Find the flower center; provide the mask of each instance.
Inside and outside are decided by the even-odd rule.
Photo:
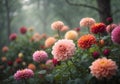
[[[65,53],[66,49],[65,46],[61,45],[59,46],[59,50],[61,53]]]

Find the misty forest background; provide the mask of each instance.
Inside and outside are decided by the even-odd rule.
[[[18,29],[23,26],[36,28],[35,29],[35,31],[39,32],[40,34],[45,33],[49,34],[49,35],[53,34],[53,32],[50,27],[51,27],[51,23],[57,20],[61,20],[62,21],[72,29],[72,28],[79,27],[79,20],[85,17],[90,17],[94,18],[97,22],[100,21],[105,22],[106,24],[105,19],[108,17],[112,17],[115,23],[119,24],[120,20],[120,0],[0,0],[0,49],[5,45],[9,44],[9,42],[8,38],[10,34],[14,32],[18,33]]]

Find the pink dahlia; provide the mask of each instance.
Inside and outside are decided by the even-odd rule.
[[[111,38],[114,43],[120,44],[120,26],[118,26],[112,31],[111,35]]]
[[[47,60],[48,56],[48,54],[44,51],[40,50],[42,51],[35,51],[33,54],[33,59],[34,61],[40,63],[38,62],[43,62]]]
[[[111,24],[106,27],[106,31],[109,33],[111,33],[114,28],[118,26],[115,24]]]
[[[17,34],[16,33],[12,33],[9,37],[10,40],[12,41],[16,39],[17,38]]]
[[[41,40],[42,38],[40,34],[38,33],[34,33],[31,39],[31,41],[37,42]]]
[[[46,63],[47,69],[48,69],[52,70],[54,67],[54,65],[52,59],[50,59],[46,61]]]
[[[69,27],[67,26],[63,26],[60,31],[63,32],[67,31],[68,29],[69,31]]]
[[[91,72],[92,75],[99,79],[106,78],[110,78],[114,75],[116,75],[117,67],[116,63],[110,59],[104,58],[100,58],[96,60],[95,60],[89,68],[90,68]]]
[[[25,34],[27,32],[27,28],[23,26],[23,27],[20,28],[20,32],[21,34]]]
[[[62,39],[63,40],[58,40],[54,45],[52,48],[52,53],[55,59],[57,59],[59,61],[63,61],[69,59],[74,55],[75,51],[76,50],[75,45],[72,40]]]
[[[51,24],[51,28],[54,30],[61,30],[64,25],[65,24],[61,21],[56,21]]]
[[[19,80],[23,79],[27,79],[33,77],[34,75],[33,71],[30,69],[24,69],[22,70],[18,70],[14,75],[14,79]]]
[[[88,17],[81,19],[80,24],[81,27],[89,27],[94,24],[95,24],[96,21],[92,18]]]

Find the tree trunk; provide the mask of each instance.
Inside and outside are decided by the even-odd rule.
[[[98,8],[102,11],[100,12],[99,13],[100,17],[100,21],[104,22],[105,24],[106,22],[106,18],[111,17],[112,17],[111,14],[111,0],[97,0],[97,2]]]
[[[9,35],[11,34],[10,21],[10,11],[8,3],[8,0],[5,0],[6,13],[6,19],[7,25],[6,23],[7,27],[8,39],[8,44],[9,42]]]

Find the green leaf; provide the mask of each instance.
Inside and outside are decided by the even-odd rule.
[[[46,70],[42,70],[37,73],[41,74],[46,74],[47,71]]]

